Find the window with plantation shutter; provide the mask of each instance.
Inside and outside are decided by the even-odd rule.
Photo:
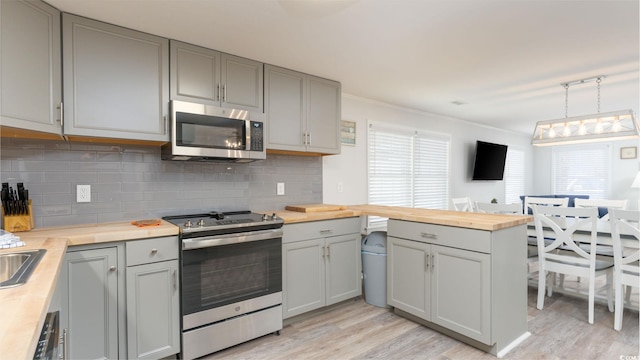
[[[506,161],[504,181],[505,191],[505,203],[507,204],[520,202],[520,196],[524,195],[525,179],[525,162],[524,160],[525,156],[524,151],[515,149],[509,146]]]
[[[610,197],[611,189],[611,146],[608,144],[591,144],[587,145],[573,145],[558,147],[554,147],[552,154],[552,164],[553,188],[554,194],[583,195],[588,195],[593,199],[606,199]]]
[[[370,122],[368,132],[368,204],[424,208],[446,209],[448,202],[449,147],[450,140],[448,136],[399,127],[384,123]],[[369,217],[367,228],[372,229],[386,226],[386,218]]]

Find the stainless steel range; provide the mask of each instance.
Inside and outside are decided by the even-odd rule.
[[[271,333],[278,333],[282,328],[282,232],[283,220],[274,215],[255,214],[248,211],[238,211],[163,217],[168,221],[180,227],[182,245],[181,258],[182,359],[193,359]]]

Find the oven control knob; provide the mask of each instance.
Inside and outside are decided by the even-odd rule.
[[[265,221],[269,220],[269,215],[265,214],[262,216],[262,220]]]
[[[187,220],[185,224],[184,225],[185,228],[190,228],[192,227],[192,223],[191,220]]]
[[[273,213],[271,217],[272,222],[273,221],[278,219],[278,218],[276,214],[277,213]]]
[[[205,226],[205,222],[204,219],[200,219],[197,224],[199,227],[203,227]]]

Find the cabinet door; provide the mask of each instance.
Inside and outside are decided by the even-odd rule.
[[[28,1],[2,1],[1,7],[0,74],[0,112],[2,125],[12,127],[56,134],[61,135],[60,118],[57,108],[60,106],[62,89],[61,70],[60,15],[56,9],[42,2]]]
[[[360,261],[361,257],[360,246],[361,235],[357,233],[326,238],[326,305],[330,305],[362,294],[361,280],[361,268]]]
[[[463,335],[482,342],[490,345],[490,317],[491,313],[490,300],[491,283],[490,270],[490,255],[476,252],[447,247],[432,245],[431,250],[434,260],[432,277],[431,300],[431,321]]]
[[[319,308],[325,305],[325,285],[324,246],[324,239],[314,239],[298,242],[283,244],[283,318],[291,317],[312,310]]]
[[[68,330],[67,346],[69,358],[74,359],[118,359],[118,283],[119,279],[117,249],[109,248],[71,252],[66,254],[64,266],[61,272],[62,294],[61,325]]]
[[[63,73],[65,106],[64,111],[64,135],[71,135],[169,142],[169,137],[166,130],[166,117],[168,110],[169,89],[168,84],[168,40],[155,36],[68,14],[63,14]]]
[[[402,310],[417,316],[426,320],[430,320],[430,299],[427,295],[431,284],[430,280],[429,253],[429,245],[424,243],[391,237],[387,237],[388,252],[387,261],[387,300],[388,304]]]
[[[341,116],[341,90],[340,83],[312,76],[308,76],[308,83],[307,131],[308,135],[307,146],[307,151],[328,154],[340,154],[340,147],[339,123]]]
[[[305,104],[306,93],[304,75],[300,73],[266,64],[265,69],[265,110],[267,117],[267,149],[295,151],[305,151],[304,129]]]
[[[128,267],[126,276],[127,280],[126,288],[127,298],[127,330],[128,358],[149,359],[158,359],[178,353],[180,349],[180,329],[178,275],[178,260],[160,262]]]
[[[221,76],[222,84],[222,100],[221,105],[228,108],[248,110],[264,113],[263,98],[264,64],[256,61],[227,54],[222,54]]]
[[[171,89],[171,100],[193,101],[216,106],[220,106],[220,67],[220,53],[216,51],[172,40],[170,43]]]

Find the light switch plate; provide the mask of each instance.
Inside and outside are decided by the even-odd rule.
[[[285,195],[285,184],[283,183],[277,183],[277,195]]]
[[[78,203],[85,202],[91,202],[91,186],[89,185],[77,185],[77,201]]]

